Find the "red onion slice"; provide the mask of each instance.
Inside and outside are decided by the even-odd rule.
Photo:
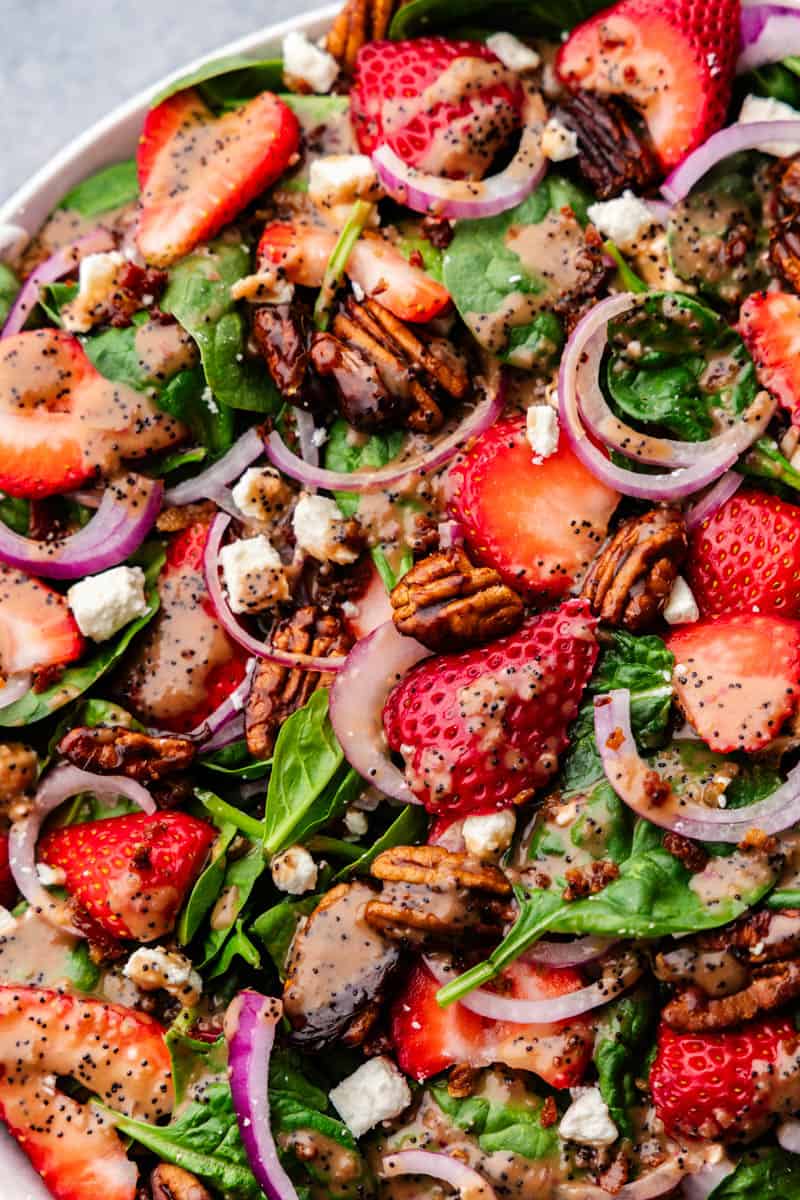
[[[696,1171],[684,1177],[683,1184],[683,1190],[684,1200],[707,1200],[725,1178],[735,1170],[735,1164],[724,1157],[719,1163],[706,1163]]]
[[[742,808],[728,811],[681,800],[673,794],[667,800],[655,805],[649,802],[647,785],[653,774],[652,769],[639,755],[630,725],[630,692],[626,689],[617,689],[595,699],[594,717],[596,741],[607,779],[619,797],[638,815],[661,827],[694,839],[738,843],[747,829],[756,828],[768,834],[780,833],[800,819],[800,763],[791,769],[785,783],[764,800]]]
[[[615,1195],[615,1200],[655,1200],[659,1197],[672,1194],[678,1185],[687,1175],[686,1169],[674,1163],[667,1162],[641,1178],[625,1185]],[[556,1200],[608,1200],[609,1193],[599,1186],[583,1182],[559,1184],[555,1196]]]
[[[463,544],[465,537],[465,528],[460,522],[453,520],[447,520],[439,523],[438,528],[439,543],[441,549],[449,549]]]
[[[743,476],[734,471],[727,471],[717,482],[702,498],[685,513],[685,521],[687,529],[691,531],[701,525],[705,520],[709,518],[736,493],[744,480]]]
[[[661,189],[663,195],[673,205],[684,199],[699,180],[719,162],[733,154],[748,149],[756,149],[765,142],[795,144],[800,143],[800,119],[794,120],[766,121],[731,125],[714,134],[702,145],[694,151],[668,176]]]
[[[334,731],[348,761],[357,772],[384,794],[404,803],[419,804],[402,773],[391,761],[382,725],[382,712],[389,691],[416,663],[431,655],[431,651],[413,638],[401,636],[392,621],[388,621],[357,643],[350,652],[332,687],[330,697],[330,716]]]
[[[237,722],[236,718],[241,718],[243,709],[249,695],[253,675],[256,665],[256,658],[250,658],[247,663],[244,677],[240,683],[212,713],[201,723],[181,736],[201,744],[203,753],[220,748],[243,735],[243,722]],[[154,736],[170,736],[172,731],[155,728],[151,728],[147,731]],[[242,727],[238,730],[239,723]]]
[[[777,1139],[782,1148],[791,1153],[796,1154],[800,1154],[800,1120],[792,1118],[784,1121],[777,1127]]]
[[[313,417],[309,412],[295,407],[293,411],[300,449],[301,457],[311,466],[316,468],[319,464],[319,450],[314,440],[314,436],[316,431]]]
[[[477,1015],[493,1020],[518,1024],[547,1024],[576,1017],[614,999],[639,979],[643,971],[642,962],[633,955],[620,959],[617,969],[596,982],[575,991],[539,1000],[514,998],[478,988],[459,998],[456,1002]],[[423,956],[425,965],[440,986],[451,981],[457,973],[432,956]]]
[[[522,956],[524,961],[552,966],[558,968],[572,967],[585,964],[603,956],[611,948],[618,943],[619,939],[591,935],[568,942],[559,942],[544,940],[538,942]]]
[[[800,53],[800,12],[790,7],[770,4],[759,4],[743,7],[741,15],[741,40],[742,50],[737,63],[737,73],[741,74]]]
[[[41,286],[55,281],[74,270],[81,260],[90,254],[114,250],[115,244],[112,234],[103,229],[98,229],[58,249],[29,275],[17,297],[0,332],[0,339],[21,332],[30,313],[38,302]]]
[[[230,523],[230,516],[220,513],[215,518],[210,527],[204,552],[204,570],[207,589],[216,618],[231,638],[254,656],[294,669],[328,672],[339,670],[345,663],[345,657],[335,656],[325,658],[279,650],[270,643],[259,640],[245,630],[233,614],[225,597],[219,574],[219,551],[223,536]]]
[[[372,160],[385,191],[397,202],[414,211],[454,219],[475,219],[493,216],[517,206],[537,187],[545,173],[547,162],[541,149],[542,133],[547,116],[541,95],[526,84],[522,111],[523,128],[518,149],[508,166],[498,174],[480,181],[453,180],[429,174],[408,166],[387,144],[382,144],[372,153]]]
[[[109,483],[98,509],[89,522],[74,534],[56,541],[37,540],[24,537],[0,522],[0,561],[39,577],[63,580],[71,580],[98,573],[121,563],[137,550],[151,529],[161,508],[164,484],[140,475],[129,474]]]
[[[497,1200],[496,1192],[482,1175],[459,1159],[443,1153],[421,1150],[403,1150],[382,1155],[380,1172],[384,1177],[391,1178],[402,1175],[425,1175],[443,1182],[456,1189],[461,1200]]]
[[[280,1000],[248,990],[242,992],[230,1003],[225,1016],[224,1029],[228,1050],[228,1069],[232,1098],[241,1137],[253,1174],[268,1200],[298,1200],[296,1189],[280,1162],[271,1130],[269,1092],[269,1070],[276,1026],[281,1019],[283,1008]]]
[[[169,489],[164,496],[165,502],[172,506],[179,506],[208,499],[217,500],[227,484],[236,479],[263,453],[264,447],[261,432],[257,427],[252,427],[241,436],[222,458],[197,475]]]
[[[35,852],[41,827],[46,817],[67,800],[83,792],[90,792],[99,798],[111,801],[124,797],[137,805],[146,813],[156,812],[155,802],[147,789],[134,780],[121,776],[103,776],[91,773],[70,765],[61,765],[52,770],[38,788],[29,815],[12,825],[9,836],[9,866],[17,887],[28,903],[51,923],[80,937],[85,934],[71,926],[67,901],[53,899],[40,882],[36,871]]]
[[[310,465],[289,450],[276,430],[271,433],[266,443],[267,455],[272,464],[288,476],[311,488],[360,493],[382,490],[401,483],[413,474],[430,473],[444,465],[468,443],[492,426],[502,411],[505,398],[505,376],[499,371],[496,387],[462,420],[458,427],[428,450],[401,464],[390,465],[376,470],[349,473],[332,471]]]
[[[0,690],[0,711],[12,705],[29,691],[33,676],[28,672],[22,672],[11,676],[6,680],[4,685]]]

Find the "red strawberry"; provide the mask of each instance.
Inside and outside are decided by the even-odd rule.
[[[596,623],[584,599],[571,599],[558,609],[528,619],[518,631],[487,646],[457,654],[433,656],[414,667],[390,693],[382,715],[389,747],[405,756],[409,786],[431,812],[448,811],[452,816],[505,807],[547,783],[557,769],[559,753],[568,745],[567,730],[577,714],[583,690],[599,653],[594,634]]]
[[[711,749],[723,753],[739,750],[756,751],[775,738],[784,722],[795,709],[800,691],[800,622],[771,615],[752,615],[742,613],[699,622],[679,628],[668,637],[667,645],[675,657],[674,681],[677,695],[689,721]]]
[[[739,47],[739,1],[733,0],[623,0],[577,26],[559,52],[556,63],[558,75],[570,88],[625,97],[642,112],[663,169],[672,168],[724,124]]]
[[[490,1020],[473,1014],[457,1002],[443,1009],[436,1003],[437,983],[425,966],[417,965],[412,970],[404,987],[393,1002],[390,1014],[390,1031],[398,1063],[406,1074],[421,1082],[457,1063],[467,1063],[478,1068],[500,1062],[516,1069],[533,1071],[553,1087],[564,1088],[578,1084],[592,1056],[594,1030],[590,1020],[576,1019],[544,1025],[528,1025]],[[503,994],[514,998],[539,999],[563,995],[584,986],[579,972],[569,969],[551,970],[517,961],[503,974]]]
[[[792,424],[800,425],[800,359],[797,354],[800,343],[800,296],[781,292],[753,293],[741,306],[737,328],[753,359],[759,381],[791,415]]]
[[[116,687],[122,698],[149,722],[177,732],[187,731],[202,723],[237,687],[245,675],[247,654],[229,638],[217,620],[207,592],[203,570],[203,554],[208,531],[207,525],[197,522],[171,541],[159,582],[161,607],[157,616],[138,641],[136,653],[116,678]]]
[[[432,36],[406,41],[377,41],[366,43],[357,56],[354,84],[350,94],[352,120],[360,149],[368,155],[385,141],[407,165],[450,178],[481,178],[518,124],[523,92],[517,79],[484,44]]]
[[[737,1140],[744,1140],[762,1131],[780,1104],[771,1093],[772,1084],[778,1092],[781,1079],[797,1072],[798,1034],[792,1021],[784,1018],[770,1018],[747,1023],[739,1029],[700,1034],[675,1032],[662,1022],[659,1030],[657,1054],[650,1073],[650,1088],[657,1114],[669,1132],[710,1139],[728,1136]]]
[[[482,563],[493,566],[510,586],[546,600],[565,595],[596,553],[605,536],[609,520],[619,502],[619,495],[595,478],[574,455],[563,432],[555,454],[536,462],[526,436],[525,417],[508,417],[485,432],[449,472],[450,506],[454,517],[465,526],[467,542]]]
[[[138,813],[83,823],[53,830],[38,843],[40,860],[65,872],[65,887],[97,923],[115,937],[151,941],[171,931],[182,902],[200,872],[216,833],[211,825],[186,814],[174,811],[151,814]]]
[[[143,203],[137,233],[138,246],[148,263],[165,268],[215,234],[285,171],[295,158],[299,143],[299,126],[296,116],[277,96],[265,91],[240,108],[216,118],[197,92],[191,88],[171,96],[148,113],[137,153],[137,164]]]
[[[66,598],[37,579],[0,562],[0,671],[7,674],[64,665],[79,658],[86,646],[68,606]]]
[[[450,306],[450,295],[446,288],[434,280],[421,268],[411,265],[389,241],[375,233],[365,233],[355,244],[347,264],[347,275],[368,295],[376,295],[382,305],[400,319],[416,323],[431,321]],[[317,288],[321,286],[328,261],[336,243],[337,235],[324,228],[300,223],[293,225],[283,222],[273,222],[266,226],[258,246],[259,264],[265,267],[277,267],[289,281],[302,286]]]
[[[176,444],[186,433],[184,426],[155,407],[148,398],[124,384],[114,383],[99,375],[76,338],[60,330],[44,329],[12,335],[0,342],[0,491],[19,497],[41,498],[75,488],[88,479],[118,469],[121,458],[137,458]]]
[[[800,618],[800,507],[763,492],[748,490],[738,492],[690,534],[690,551],[687,570],[689,581],[703,616],[714,616],[743,611],[771,613]]]
[[[9,836],[3,833],[0,837],[0,905],[6,908],[13,908],[18,896],[18,890],[9,866]]]
[[[106,1200],[134,1200],[138,1172],[109,1120],[88,1105],[81,1104],[59,1090],[55,1077],[72,1077],[114,1110],[140,1120],[154,1121],[170,1112],[173,1102],[170,1058],[161,1026],[153,1018],[130,1009],[51,991],[17,986],[0,986],[0,1107],[0,1115],[57,1200],[83,1200],[101,1196]]]

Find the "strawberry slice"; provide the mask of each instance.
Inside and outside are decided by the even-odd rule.
[[[421,1083],[458,1062],[480,1067],[501,1063],[516,1069],[532,1071],[553,1087],[566,1088],[579,1083],[591,1059],[594,1040],[594,1028],[590,1021],[582,1018],[542,1025],[529,1025],[491,1020],[474,1014],[457,1002],[443,1009],[436,1002],[438,984],[424,965],[416,965],[390,1009],[390,1032],[398,1063],[405,1073]],[[584,984],[578,972],[570,969],[551,970],[517,961],[503,973],[503,994],[513,998],[540,999],[559,996],[580,989]]]
[[[568,88],[624,97],[642,112],[663,170],[673,167],[724,124],[739,47],[739,0],[623,0],[577,26],[560,50],[555,64],[558,75]]]
[[[618,503],[620,495],[596,479],[574,455],[562,431],[556,453],[536,462],[526,436],[525,417],[503,419],[483,434],[450,471],[448,482],[452,515],[465,526],[466,539],[480,562],[495,568],[509,586],[544,601],[564,596],[589,564],[606,535],[608,523]]]
[[[248,654],[230,639],[217,620],[207,591],[203,569],[203,556],[208,530],[206,523],[198,522],[185,530],[171,542],[159,580],[161,606],[155,619],[138,640],[134,655],[127,660],[115,681],[116,688],[126,706],[131,707],[147,722],[177,732],[187,732],[203,722],[244,679]]]
[[[18,897],[18,889],[10,869],[9,860],[9,838],[7,834],[0,834],[0,905],[9,909],[13,907]]]
[[[774,613],[790,617],[800,617],[800,591],[796,585],[800,575],[800,507],[758,490],[741,490],[691,533],[687,575],[702,616],[714,616],[743,611]]]
[[[159,267],[169,266],[203,241],[209,239],[279,177],[295,159],[301,131],[295,114],[277,96],[265,91],[238,109],[216,118],[195,90],[189,89],[173,95],[148,113],[137,153],[137,163],[142,202],[137,233],[138,248],[149,263]]]
[[[571,599],[556,610],[530,618],[515,633],[472,651],[430,657],[413,668],[389,694],[382,717],[389,747],[405,756],[407,783],[429,811],[449,813],[452,817],[504,807],[530,797],[532,791],[546,784],[557,769],[559,755],[568,743],[567,730],[576,716],[584,688],[592,672],[598,651],[594,633],[596,623],[584,599]]]
[[[674,683],[679,701],[688,719],[700,736],[712,750],[723,753],[739,750],[756,751],[775,738],[786,719],[795,711],[800,690],[800,622],[771,615],[734,614],[681,627],[668,637],[667,646],[675,656]]]
[[[753,359],[759,383],[790,413],[793,425],[800,425],[800,296],[782,292],[752,293],[741,307],[737,328]]]
[[[359,50],[351,96],[351,117],[360,149],[368,155],[385,141],[406,164],[434,174],[457,178],[481,178],[519,123],[523,91],[516,76],[482,43],[433,36],[404,41],[372,41]]]
[[[84,651],[85,643],[64,596],[49,587],[39,580],[0,562],[0,671],[7,674],[65,665],[79,658]]]
[[[188,432],[182,424],[156,408],[148,398],[126,385],[107,380],[95,369],[76,338],[60,330],[45,329],[12,335],[0,342],[0,491],[16,497],[41,498],[73,489],[89,479],[114,472],[123,458],[139,458],[177,444]]]
[[[391,243],[376,233],[367,232],[359,240],[352,251],[346,268],[347,274],[366,294],[379,296],[381,304],[401,320],[417,323],[430,321],[450,307],[450,296],[447,290],[418,267],[411,265]],[[258,245],[258,260],[261,268],[277,268],[291,282],[302,286],[319,288],[322,284],[326,267],[337,240],[335,234],[323,228],[302,223],[294,225],[283,222],[274,222],[266,226]]]
[[[65,872],[65,887],[99,925],[114,937],[151,941],[169,932],[185,897],[200,872],[217,833],[211,825],[186,814],[174,811],[151,814],[138,813],[93,821],[52,830],[39,843],[40,860]]]

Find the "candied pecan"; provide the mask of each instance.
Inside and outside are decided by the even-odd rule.
[[[437,551],[439,547],[439,528],[437,522],[423,514],[417,514],[412,530],[409,536],[409,545],[415,558],[422,558]]]
[[[447,1089],[450,1096],[457,1099],[465,1099],[474,1093],[479,1076],[479,1072],[468,1063],[460,1063],[453,1066],[448,1074]]]
[[[283,667],[268,660],[260,659],[257,664],[245,710],[245,733],[249,751],[256,758],[267,758],[271,753],[278,730],[288,716],[306,703],[311,694],[319,688],[329,686],[333,675]],[[320,657],[332,657],[346,654],[353,643],[339,618],[330,613],[325,614],[317,606],[309,605],[299,609],[289,618],[279,623],[272,637],[273,645],[278,649]]]
[[[583,584],[582,593],[588,600],[594,613],[609,624],[621,626],[632,632],[640,632],[653,626],[663,611],[687,551],[687,538],[684,521],[679,509],[667,507],[657,507],[644,514],[624,521],[591,566]]]
[[[307,374],[309,333],[306,312],[298,306],[287,304],[258,306],[253,315],[253,336],[276,388],[284,399],[293,404],[300,403]]]
[[[196,1177],[181,1167],[172,1164],[162,1163],[153,1170],[150,1179],[153,1200],[211,1200],[211,1195]]]
[[[703,870],[709,859],[708,853],[702,845],[673,831],[668,831],[664,836],[663,843],[664,849],[679,861],[692,873],[697,873]]]
[[[770,233],[770,241],[769,254],[770,260],[778,275],[795,291],[800,291],[800,214],[794,214],[772,226]]]
[[[616,270],[604,250],[602,238],[591,225],[581,235],[579,243],[572,253],[572,264],[578,275],[578,282],[573,286],[562,291],[552,302],[552,310],[563,318],[568,333],[572,331]],[[567,208],[563,210],[574,218],[571,209]]]
[[[59,753],[79,768],[102,774],[120,774],[143,783],[150,783],[188,769],[195,757],[196,745],[187,738],[176,735],[150,735],[120,726],[98,726],[94,727],[76,727],[63,736],[58,746]]]
[[[164,508],[159,514],[156,521],[156,527],[159,532],[168,533],[180,532],[199,522],[205,524],[209,524],[218,511],[215,503],[209,500],[192,503],[186,505]]]
[[[358,52],[367,42],[384,39],[387,35],[393,14],[406,0],[347,0],[334,20],[326,39],[326,47],[347,74],[352,73]]]
[[[774,169],[778,176],[776,191],[777,200],[786,216],[800,208],[800,156],[795,156],[789,159],[778,159],[774,165]]]
[[[776,851],[778,844],[777,839],[758,828],[749,828],[737,845],[738,850],[747,851],[752,850],[769,855]]]
[[[38,775],[38,757],[33,749],[19,742],[0,743],[0,812],[14,820],[24,816],[28,809],[29,798],[32,794]]]
[[[424,217],[421,223],[421,231],[423,236],[434,248],[443,250],[449,247],[455,235],[455,231],[451,222],[444,218],[429,215]]]
[[[583,867],[570,867],[565,870],[564,875],[567,882],[567,886],[562,894],[563,900],[570,902],[598,893],[619,876],[619,867],[610,860],[600,860]]]
[[[132,322],[133,316],[143,308],[150,309],[150,316],[162,323],[173,323],[174,317],[162,313],[156,306],[165,289],[168,281],[168,273],[163,270],[140,266],[127,260],[120,269],[117,279],[116,286],[108,300],[106,318],[113,327],[121,328],[129,326]]]
[[[39,694],[48,690],[56,685],[59,681],[64,673],[65,667],[59,664],[54,664],[34,671],[34,675],[31,689],[34,693]]]
[[[662,1013],[664,1020],[674,1029],[687,1032],[699,1032],[729,1027],[753,1019],[756,1015],[782,1006],[800,995],[800,960],[795,959],[758,968],[751,983],[739,992],[711,999],[698,987],[688,987],[667,1004]]]
[[[672,794],[672,789],[669,781],[664,779],[654,770],[650,770],[645,773],[643,782],[645,794],[649,803],[654,806],[659,806],[668,801]]]
[[[779,911],[762,910],[748,915],[720,930],[702,934],[696,940],[698,947],[704,950],[729,949],[743,953],[751,962],[764,962],[789,957],[800,952],[800,909],[783,909]]]
[[[523,620],[523,606],[521,598],[505,584],[493,568],[474,566],[461,547],[454,547],[431,555],[412,567],[390,593],[394,624],[400,633],[415,638],[434,651],[450,651],[492,640],[513,631]]]
[[[589,92],[579,91],[558,104],[552,115],[577,135],[578,145],[577,167],[599,199],[604,200],[620,195],[627,187],[641,193],[660,176],[658,164],[648,139],[634,129],[624,105],[618,100],[606,97],[602,99]]]
[[[599,1186],[610,1195],[617,1195],[629,1180],[631,1169],[630,1152],[627,1146],[623,1145],[616,1152],[608,1165],[603,1168],[597,1175],[597,1181]]]
[[[336,386],[340,414],[355,428],[367,432],[379,430],[389,424],[399,424],[404,414],[405,405],[388,391],[376,366],[359,347],[347,344],[331,333],[318,332],[312,338],[310,356],[316,372],[323,377],[331,376]]]
[[[497,936],[512,910],[507,900],[511,890],[508,880],[498,868],[483,864],[464,853],[451,852],[437,846],[401,846],[382,852],[372,864],[371,873],[384,884],[381,894],[367,903],[365,913],[366,921],[390,938],[420,944],[429,942],[438,943],[461,938],[466,930],[477,937]]]

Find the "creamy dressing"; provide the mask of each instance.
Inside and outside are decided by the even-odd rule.
[[[707,908],[739,899],[765,886],[774,879],[774,871],[765,854],[735,850],[730,856],[712,858],[704,869],[690,878],[689,887]]]
[[[157,321],[148,321],[136,328],[134,340],[135,349],[141,369],[152,381],[163,381],[169,379],[180,371],[194,366],[198,360],[198,353],[194,342],[190,335],[177,323],[163,324]]]

